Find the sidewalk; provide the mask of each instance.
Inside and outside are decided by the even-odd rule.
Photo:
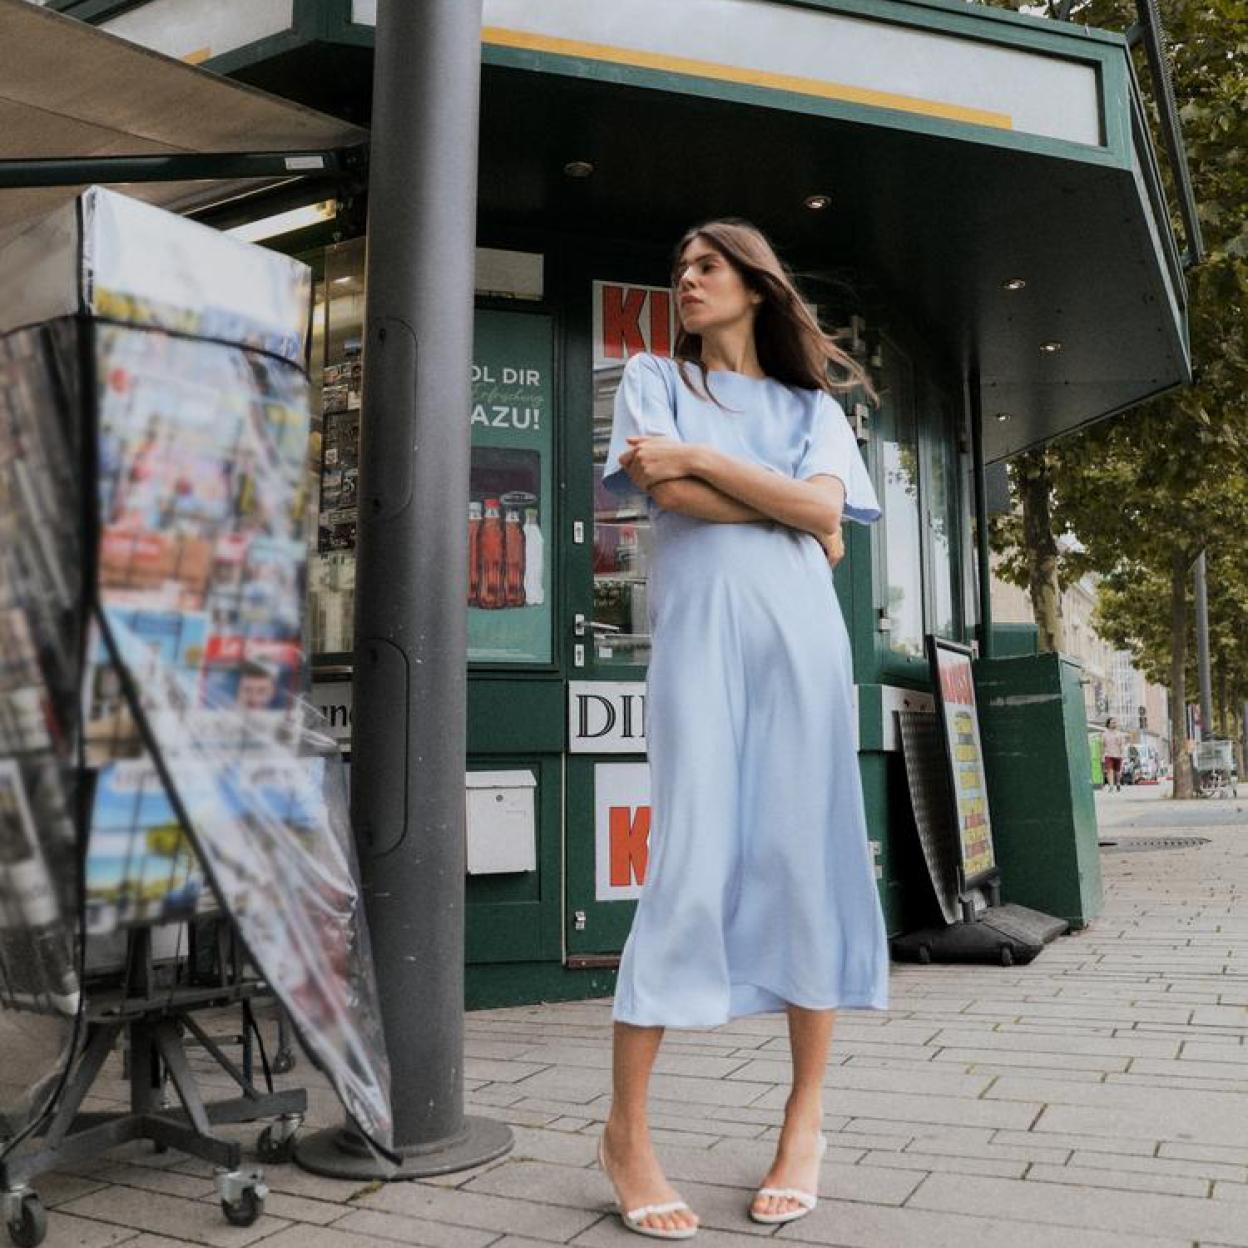
[[[1103,838],[1120,842],[1103,854],[1107,907],[1090,930],[1056,941],[1029,967],[896,967],[888,1014],[845,1013],[839,1022],[825,1100],[830,1141],[816,1212],[785,1229],[758,1227],[744,1213],[753,1188],[770,1162],[789,1072],[782,1017],[743,1020],[712,1032],[669,1032],[653,1082],[653,1126],[667,1174],[702,1217],[701,1245],[747,1248],[769,1233],[779,1240],[851,1248],[1201,1248],[1248,1244],[1248,800],[1171,804],[1156,788],[1097,795]],[[514,1123],[516,1150],[491,1166],[433,1181],[382,1186],[326,1181],[289,1166],[269,1167],[267,1215],[250,1229],[231,1228],[219,1214],[207,1165],[134,1146],[90,1169],[46,1178],[38,1187],[52,1208],[48,1248],[126,1243],[129,1248],[164,1248],[181,1243],[282,1248],[352,1248],[399,1243],[441,1248],[509,1248],[566,1243],[592,1248],[638,1243],[607,1210],[608,1187],[592,1161],[609,1098],[610,1002],[602,1001],[474,1012],[467,1019],[468,1109]],[[336,1106],[302,1061],[288,1081],[311,1083],[312,1125],[338,1122]],[[1133,837],[1207,836],[1207,845],[1129,853]]]

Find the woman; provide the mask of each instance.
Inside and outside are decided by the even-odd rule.
[[[1120,791],[1123,760],[1125,753],[1125,737],[1118,728],[1117,720],[1113,717],[1109,717],[1106,722],[1106,729],[1102,743],[1102,766],[1107,791]]]
[[[689,1238],[698,1219],[665,1180],[651,1145],[646,1118],[647,1085],[664,1027],[712,1027],[740,1015],[787,1010],[794,1076],[776,1157],[748,1211],[757,1222],[789,1222],[813,1209],[823,1149],[821,1088],[836,1007],[886,1007],[887,946],[866,833],[856,752],[851,656],[829,566],[840,558],[840,520],[874,521],[880,510],[852,431],[831,392],[868,383],[860,368],[823,334],[764,235],[743,222],[717,220],[689,232],[679,245],[672,281],[681,321],[672,360],[640,355],[628,360],[621,382],[603,484],[617,493],[647,492],[654,516],[654,549],[649,596],[653,642],[647,713],[653,819],[647,877],[621,961],[614,1010],[614,1096],[599,1153],[628,1229],[661,1238]]]

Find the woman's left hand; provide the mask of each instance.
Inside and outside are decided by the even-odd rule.
[[[694,475],[691,471],[692,458],[688,444],[664,436],[628,437],[630,449],[620,456],[620,463],[636,486],[645,492],[663,481]]]

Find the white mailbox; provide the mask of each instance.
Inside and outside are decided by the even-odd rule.
[[[466,796],[467,874],[530,872],[537,869],[535,805],[536,778],[531,771],[507,771],[469,772],[466,776]]]

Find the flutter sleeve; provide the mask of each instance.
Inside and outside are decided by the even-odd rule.
[[[631,357],[626,363],[614,401],[614,412],[610,444],[603,470],[603,485],[615,495],[627,496],[639,493],[620,463],[620,457],[630,449],[627,439],[631,437],[654,436],[678,437],[669,384],[658,361],[648,354],[639,354]]]
[[[794,475],[799,481],[822,475],[834,476],[841,481],[845,489],[844,517],[863,524],[872,523],[880,517],[881,512],[876,493],[853,432],[843,409],[836,399],[825,392],[819,395],[809,440]]]

